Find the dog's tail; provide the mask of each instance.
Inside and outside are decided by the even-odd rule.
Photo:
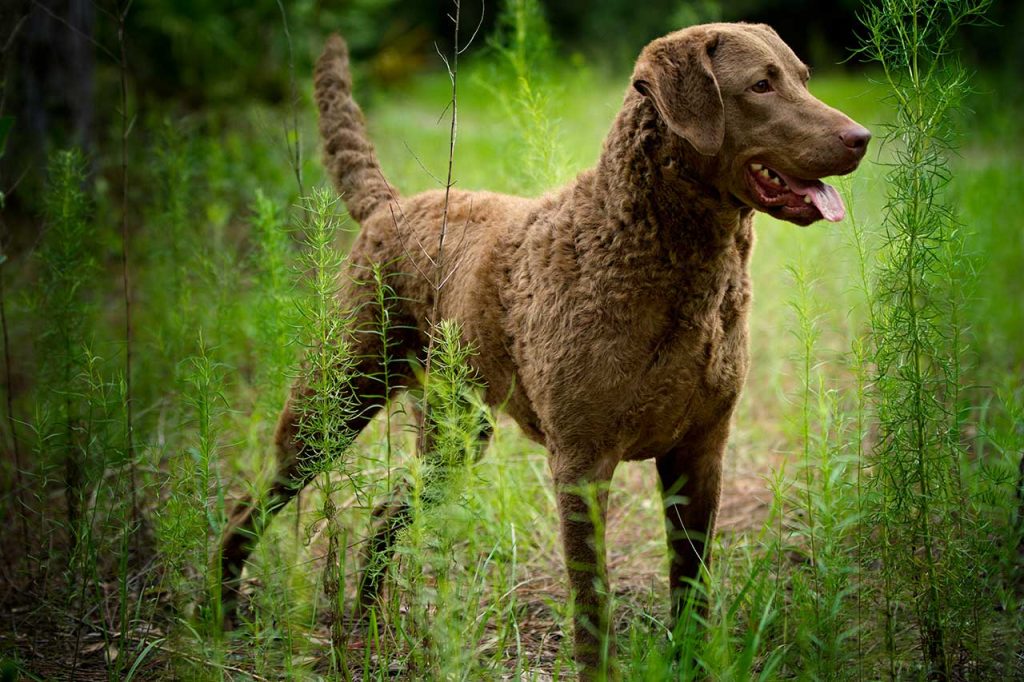
[[[339,35],[334,34],[328,40],[315,68],[315,97],[319,111],[319,127],[324,146],[323,157],[325,167],[346,204],[350,215],[356,222],[362,222],[384,203],[399,195],[384,178],[373,147],[368,136],[363,115],[352,96],[352,85],[347,45]]]

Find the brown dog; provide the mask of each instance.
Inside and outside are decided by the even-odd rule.
[[[459,320],[491,404],[503,406],[529,437],[548,447],[560,515],[568,575],[575,602],[575,653],[584,678],[596,677],[608,623],[605,562],[586,503],[577,492],[582,484],[607,485],[620,461],[654,458],[665,497],[673,615],[680,614],[685,588],[706,561],[720,495],[722,462],[732,414],[748,368],[747,316],[751,295],[748,263],[753,243],[752,219],[755,209],[804,226],[820,219],[841,220],[845,209],[836,191],[817,178],[852,172],[865,154],[870,132],[807,92],[808,69],[768,25],[712,24],[692,27],[658,39],[644,48],[598,164],[565,188],[536,199],[452,190],[449,207],[448,263],[455,264],[440,303],[441,317]],[[417,271],[430,272],[442,221],[444,194],[438,190],[402,199],[383,177],[352,93],[345,43],[332,37],[317,65],[315,83],[325,163],[361,232],[351,252],[352,279],[365,281],[367,264],[385,264],[398,296],[390,312],[396,330],[390,357],[422,356],[435,290]],[[244,500],[236,511],[222,549],[224,579],[231,589],[263,524],[305,484],[300,463],[317,456],[298,441],[293,396],[278,427],[279,474],[262,508]],[[349,426],[358,432],[385,398],[372,379],[382,371],[380,337],[358,332],[355,342],[363,376],[356,390],[363,406]],[[407,515],[400,500],[379,508],[380,529],[370,544],[372,552],[385,554]],[[346,303],[370,329],[378,318],[371,287],[352,286]],[[363,600],[370,603],[379,587],[378,572],[363,581]],[[391,373],[411,380],[407,364],[395,364]]]

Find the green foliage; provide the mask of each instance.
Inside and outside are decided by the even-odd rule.
[[[430,374],[422,379],[428,403],[422,458],[411,469],[411,524],[398,551],[403,570],[398,582],[413,598],[409,600],[409,627],[425,635],[425,651],[412,651],[411,662],[423,676],[441,679],[464,676],[476,667],[474,651],[462,643],[468,633],[474,642],[483,636],[486,628],[477,605],[491,596],[488,578],[494,569],[495,547],[483,552],[464,566],[455,559],[457,548],[464,540],[464,532],[473,519],[469,501],[476,483],[470,473],[481,448],[481,432],[486,424],[486,413],[478,394],[481,384],[468,362],[475,351],[462,340],[461,326],[453,320],[442,320],[434,329],[435,336]],[[500,598],[485,608],[485,613],[501,614],[508,600]],[[424,580],[425,574],[433,577],[430,584]]]
[[[469,363],[474,351],[462,341],[462,334],[460,324],[453,320],[442,320],[435,329],[435,350],[429,379],[424,382],[427,387],[426,399],[430,405],[429,416],[430,422],[425,425],[428,449],[425,454],[429,479],[446,480],[473,458],[486,424],[486,413],[478,395],[482,385]],[[449,491],[437,491],[442,495]]]
[[[518,178],[518,191],[536,193],[565,180],[567,166],[564,149],[559,143],[560,125],[554,117],[552,101],[558,99],[561,94],[548,74],[555,59],[552,41],[540,2],[536,0],[508,0],[498,20],[496,31],[490,42],[504,68],[497,72],[493,90],[505,107],[516,134],[513,153],[508,154],[512,173]]]
[[[144,374],[150,370],[158,374],[178,372],[180,362],[194,352],[197,338],[194,322],[201,310],[195,296],[199,284],[197,280],[197,253],[194,245],[198,238],[196,221],[198,208],[191,199],[200,163],[186,129],[166,119],[153,122],[156,141],[153,161],[147,168],[146,182],[154,187],[153,200],[146,208],[144,215],[148,227],[133,242],[139,255],[136,279],[142,289],[151,293],[154,306],[145,306],[136,312],[136,339],[142,346],[153,348],[158,355],[137,369],[143,373],[137,384],[143,392],[139,397],[144,402],[154,399],[145,392],[153,388],[164,392],[170,387]]]
[[[53,352],[45,366],[50,367],[55,375],[68,383],[84,362],[84,345],[90,330],[89,315],[96,307],[90,285],[97,272],[96,259],[90,249],[82,247],[88,244],[91,226],[91,204],[84,190],[86,171],[84,158],[78,150],[55,153],[49,164],[49,182],[45,205],[46,234],[38,252],[41,269],[40,284],[36,305],[38,309],[46,311],[49,324],[42,336]]]
[[[677,29],[704,23],[721,21],[723,17],[723,8],[721,3],[716,0],[688,0],[679,4],[671,20],[671,29]]]
[[[191,425],[194,429],[194,441],[173,456],[168,464],[169,474],[163,485],[168,491],[165,513],[156,518],[157,536],[167,560],[167,580],[180,613],[195,616],[188,627],[201,626],[206,634],[213,635],[221,623],[219,562],[209,562],[212,545],[223,529],[225,520],[224,491],[219,479],[219,414],[224,408],[224,397],[221,393],[223,367],[212,360],[205,344],[200,337],[197,354],[188,360],[185,375],[186,386],[182,399],[192,413]],[[195,612],[197,603],[202,611]]]
[[[262,294],[256,303],[253,313],[254,337],[258,344],[253,353],[257,359],[256,382],[260,387],[263,406],[269,415],[276,414],[285,393],[288,377],[295,360],[294,330],[297,323],[296,288],[293,278],[292,265],[295,255],[287,218],[261,190],[257,190],[252,207],[253,215],[251,222],[254,247],[249,259],[254,273],[253,284]]]
[[[55,153],[49,164],[49,183],[45,206],[46,230],[38,255],[41,273],[34,305],[42,320],[39,376],[52,391],[46,393],[45,407],[53,430],[45,429],[40,434],[40,450],[45,453],[43,460],[52,466],[62,462],[69,532],[77,535],[87,476],[96,472],[84,470],[93,463],[88,455],[91,437],[90,401],[85,396],[84,384],[91,361],[89,348],[92,334],[92,320],[96,306],[92,289],[97,272],[97,263],[90,248],[91,204],[83,188],[85,181],[85,161],[79,150]]]
[[[340,226],[335,210],[338,199],[326,188],[317,188],[308,203],[304,237],[304,248],[299,265],[308,272],[308,293],[299,303],[303,335],[300,343],[306,350],[306,359],[299,382],[304,386],[304,396],[299,405],[298,439],[310,449],[307,465],[311,476],[320,468],[335,466],[345,469],[345,464],[341,460],[355,435],[347,427],[355,408],[352,384],[355,359],[351,350],[351,315],[355,312],[338,306],[344,257],[334,246]]]
[[[6,149],[7,139],[14,122],[14,116],[8,116],[0,115],[0,160],[3,159]],[[5,191],[0,188],[0,210],[4,209],[6,198]]]
[[[795,316],[794,334],[801,350],[796,358],[800,366],[798,437],[802,450],[795,487],[786,505],[801,512],[792,525],[789,550],[801,558],[790,574],[793,596],[794,627],[784,636],[793,640],[782,661],[793,669],[806,671],[816,678],[833,679],[839,676],[848,658],[847,641],[857,624],[847,611],[847,598],[852,589],[851,578],[856,569],[849,552],[858,520],[857,491],[853,488],[851,471],[857,463],[856,444],[862,436],[844,409],[843,402],[857,400],[857,393],[848,399],[841,387],[833,387],[819,359],[822,330],[819,325],[825,310],[814,292],[815,283],[821,272],[807,260],[806,250],[801,247],[795,263],[789,268],[794,281],[794,298],[791,303]]]
[[[300,343],[307,350],[298,383],[302,388],[296,409],[298,414],[297,437],[306,450],[300,453],[303,476],[314,477],[323,500],[322,513],[328,543],[323,579],[331,625],[332,665],[336,670],[346,668],[345,653],[344,613],[346,576],[345,555],[347,533],[339,523],[334,497],[342,488],[335,473],[358,490],[361,486],[350,458],[345,457],[356,435],[348,425],[359,408],[353,386],[358,358],[354,354],[351,343],[354,310],[339,306],[344,255],[334,247],[341,224],[336,212],[337,198],[327,188],[316,188],[307,203],[303,250],[299,267],[307,273],[305,295],[299,299]]]
[[[895,157],[889,173],[888,202],[884,210],[882,256],[876,275],[872,319],[879,440],[870,456],[876,472],[871,478],[868,519],[883,535],[876,548],[886,580],[886,602],[912,604],[927,678],[949,679],[959,648],[982,627],[974,614],[984,599],[984,585],[975,580],[976,538],[981,531],[977,510],[965,490],[962,468],[966,453],[961,439],[964,338],[962,324],[963,237],[955,210],[944,192],[951,178],[948,155],[955,142],[954,112],[966,93],[966,76],[951,53],[956,28],[984,14],[988,1],[928,2],[913,0],[884,0],[868,8],[863,21],[869,32],[864,51],[882,65],[897,117],[886,133]],[[897,657],[897,618],[891,607],[886,611],[890,659]]]

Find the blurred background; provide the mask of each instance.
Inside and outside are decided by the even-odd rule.
[[[289,96],[289,38],[296,72],[306,76],[326,33],[344,30],[356,62],[367,69],[375,85],[397,85],[415,78],[423,71],[441,69],[434,45],[447,52],[451,37],[448,3],[413,0],[292,0],[282,3],[233,0],[148,0],[134,4],[127,14],[125,29],[131,93],[141,111],[157,110],[174,115],[211,107],[231,108],[241,101],[279,103]],[[7,0],[0,9],[0,43],[4,77],[0,113],[12,125],[0,167],[0,186],[10,197],[12,211],[30,207],[48,150],[73,145],[94,151],[110,124],[119,95],[117,3],[88,0]],[[769,22],[801,57],[818,69],[859,69],[856,56],[858,0],[823,3],[812,0],[651,0],[639,3],[634,0],[549,0],[543,3],[557,56],[602,68],[625,70],[645,42],[672,29],[710,20]],[[1024,3],[997,0],[986,16],[1000,29],[976,27],[963,33],[962,55],[978,68],[1018,74],[1024,61],[1024,41],[1016,39],[1024,30]],[[481,36],[491,36],[500,9],[496,3],[465,2],[462,11],[467,34],[482,18]],[[1021,88],[1008,88],[1001,97],[1019,97]],[[23,192],[10,192],[18,184]]]

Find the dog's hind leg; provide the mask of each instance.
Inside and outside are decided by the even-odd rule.
[[[390,493],[388,499],[378,505],[373,512],[372,534],[365,546],[363,553],[363,570],[359,585],[359,606],[364,614],[375,606],[390,563],[393,548],[396,537],[413,519],[408,501],[410,496],[408,481],[400,481]],[[492,434],[491,422],[487,415],[481,414],[474,459],[480,460],[489,442]],[[429,434],[423,448],[429,453],[435,445]],[[429,488],[421,499],[428,508],[432,502]],[[419,409],[414,408],[419,428],[423,428],[422,415]],[[434,480],[431,485],[443,485],[443,480]],[[465,407],[470,408],[468,401]]]
[[[260,498],[247,496],[235,504],[221,543],[219,556],[221,573],[224,622],[230,628],[233,624],[242,569],[263,531],[273,518],[314,477],[321,454],[302,443],[300,436],[301,405],[309,390],[297,383],[280,417],[275,436],[277,471],[268,491]],[[351,384],[351,408],[342,428],[346,433],[354,435],[362,431],[388,399],[404,387],[411,374],[405,357],[409,349],[414,347],[413,334],[395,332],[395,339],[389,339],[389,386],[383,386],[384,369],[381,336],[372,326],[373,307],[365,306],[360,309],[361,323],[355,328],[368,331],[356,331],[352,337],[352,350],[355,361]]]

